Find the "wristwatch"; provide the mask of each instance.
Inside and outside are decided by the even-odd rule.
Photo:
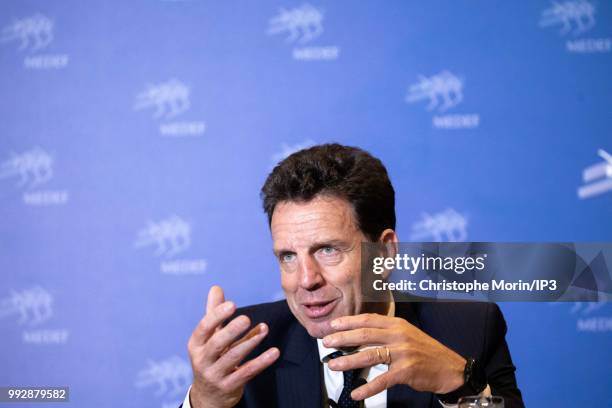
[[[486,387],[487,383],[486,375],[483,368],[477,360],[471,357],[468,357],[464,370],[464,384],[457,389],[449,393],[438,395],[438,397],[444,404],[456,404],[461,396],[479,395]]]

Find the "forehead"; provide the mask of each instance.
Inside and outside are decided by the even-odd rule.
[[[358,230],[352,206],[344,199],[326,196],[318,196],[307,202],[284,201],[276,205],[271,222],[271,228],[275,249],[279,247],[293,247],[307,245],[325,241],[347,239],[353,236]]]

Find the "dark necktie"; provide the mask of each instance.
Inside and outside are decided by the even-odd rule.
[[[330,399],[330,406],[341,408],[358,408],[363,407],[363,401],[354,401],[350,396],[351,392],[356,388],[366,383],[366,380],[358,376],[362,369],[355,369],[353,370],[343,371],[344,382],[341,394],[337,403],[333,403]],[[328,355],[325,360],[327,361],[344,355],[344,353],[339,350]]]

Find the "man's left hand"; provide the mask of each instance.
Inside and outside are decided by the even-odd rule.
[[[329,368],[336,371],[343,371],[374,366],[386,362],[386,346],[389,350],[391,362],[388,371],[366,384],[354,390],[350,396],[355,400],[364,400],[396,384],[407,384],[415,390],[444,394],[459,388],[464,382],[463,376],[466,360],[455,352],[403,319],[375,314],[359,314],[361,315],[339,317],[330,323],[335,332],[323,338],[324,346],[338,349],[350,347],[372,347],[354,354],[333,359],[328,364]]]

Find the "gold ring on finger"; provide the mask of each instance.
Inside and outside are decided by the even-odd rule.
[[[385,364],[389,365],[390,363],[391,365],[391,356],[389,348],[385,346],[386,353]]]
[[[376,350],[376,354],[377,354],[378,361],[382,362],[383,358],[380,352],[380,347],[378,347],[374,350]]]

